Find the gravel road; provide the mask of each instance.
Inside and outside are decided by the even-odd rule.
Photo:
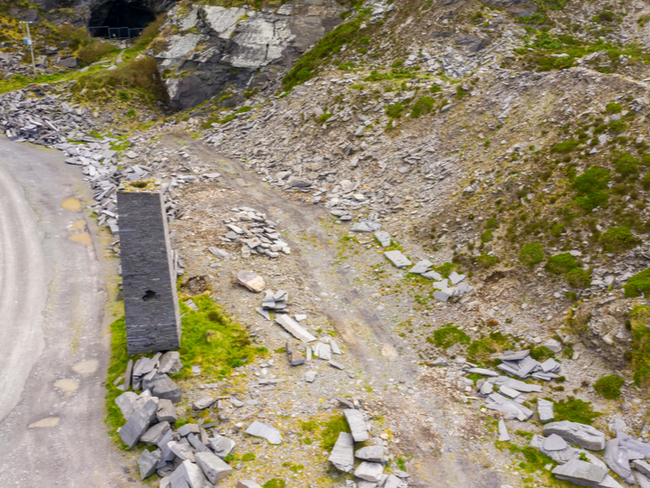
[[[78,168],[65,165],[61,154],[55,151],[9,141],[0,136],[0,338],[0,367],[3,391],[0,397],[0,480],[3,486],[38,487],[98,487],[107,488],[139,485],[121,467],[121,456],[110,442],[104,423],[104,390],[102,385],[105,378],[109,346],[108,330],[104,310],[106,302],[105,275],[101,265],[102,257],[94,222],[84,214],[83,205],[91,200]]]

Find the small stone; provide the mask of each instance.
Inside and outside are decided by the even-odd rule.
[[[383,462],[384,451],[383,447],[379,446],[367,446],[357,450],[354,454],[354,456],[359,459],[372,462]]]
[[[270,443],[276,445],[282,443],[282,436],[280,431],[274,427],[270,426],[258,421],[254,421],[246,430],[245,433],[256,437],[260,437],[266,439]]]
[[[309,383],[313,383],[315,380],[317,376],[317,372],[315,371],[307,371],[309,372],[305,373],[305,381]]]
[[[242,271],[237,275],[237,279],[240,284],[244,286],[248,289],[253,292],[258,293],[262,292],[265,288],[265,284],[264,280],[261,276],[250,271]]]
[[[356,477],[366,481],[378,483],[382,479],[383,471],[383,465],[379,463],[375,463],[364,461],[363,460],[357,468],[354,473]]]
[[[214,398],[210,396],[205,396],[193,402],[192,407],[195,410],[203,410],[208,408],[215,402],[215,398]]]
[[[296,347],[294,347],[291,343],[287,342],[286,345],[286,350],[289,360],[290,366],[297,366],[305,363],[305,360]]]
[[[550,401],[542,399],[538,399],[538,414],[540,421],[544,424],[554,421],[554,412],[553,408],[554,404]]]
[[[426,273],[429,268],[434,264],[429,261],[430,260],[422,260],[415,264],[408,272],[412,274],[420,274]]]
[[[499,431],[498,441],[503,442],[505,442],[510,441],[510,437],[505,423],[503,420],[499,420],[498,425],[498,433]]]
[[[262,488],[262,486],[255,482],[250,480],[241,480],[237,482],[236,488]]]
[[[390,247],[391,245],[391,236],[388,232],[384,231],[377,231],[373,234],[382,247]]]
[[[403,268],[412,265],[411,261],[404,256],[400,251],[396,250],[392,251],[386,251],[384,254],[385,257],[392,262],[395,267],[399,268]]]

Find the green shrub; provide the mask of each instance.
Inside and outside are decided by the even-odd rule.
[[[568,272],[578,267],[579,265],[575,257],[568,253],[562,253],[556,255],[549,258],[545,266],[548,271],[554,274],[563,274]]]
[[[392,105],[387,108],[386,109],[386,114],[388,117],[395,118],[400,118],[405,108],[401,103],[397,103],[393,105]]]
[[[613,103],[609,103],[606,107],[606,112],[612,114],[618,114],[622,112],[623,108],[620,103],[611,102]]]
[[[639,296],[642,294],[646,297],[650,297],[650,268],[642,271],[631,277],[624,286],[624,290],[625,296],[630,298]]]
[[[477,265],[482,268],[488,268],[494,266],[500,262],[499,258],[495,256],[486,254],[480,254],[476,259]]]
[[[608,130],[611,132],[619,134],[627,130],[628,126],[623,120],[615,120],[608,123]]]
[[[481,241],[485,243],[490,242],[494,240],[494,236],[492,230],[491,230],[487,229],[489,230],[484,231],[481,236]]]
[[[595,391],[602,396],[607,399],[613,400],[618,399],[621,395],[621,388],[624,383],[624,379],[616,375],[609,375],[601,378],[595,382],[594,387]]]
[[[544,247],[541,243],[537,242],[532,242],[524,245],[521,249],[519,253],[519,259],[521,263],[527,266],[532,266],[543,261],[545,256],[544,251]]]
[[[579,142],[573,139],[569,139],[569,140],[561,142],[551,146],[551,153],[555,153],[564,154],[571,152],[575,150],[579,144]]]
[[[630,153],[625,153],[615,159],[616,169],[617,173],[627,176],[638,172],[640,159],[633,157]]]
[[[574,189],[578,192],[579,197],[576,199],[576,203],[587,211],[590,211],[597,207],[603,207],[609,201],[609,195],[607,191],[610,178],[610,171],[601,167],[592,167],[576,178],[573,184]]]
[[[581,268],[575,268],[565,274],[565,279],[569,285],[575,288],[588,288],[591,284],[591,273],[588,271]]]
[[[650,153],[647,153],[642,156],[641,163],[645,166],[650,166]]]
[[[157,36],[166,18],[166,13],[162,13],[157,16],[155,20],[146,26],[139,36],[134,41],[133,47],[139,50],[146,48]]]
[[[644,175],[641,181],[642,181],[642,186],[646,191],[649,190],[650,190],[650,172],[649,172],[645,175]]]
[[[635,305],[630,314],[630,319],[632,338],[632,348],[630,361],[634,372],[634,380],[636,385],[642,388],[647,389],[650,385],[650,306]]]
[[[551,228],[550,232],[551,236],[556,237],[560,237],[563,232],[564,232],[566,228],[566,224],[564,223],[558,223]]]
[[[491,354],[498,353],[512,348],[513,346],[508,336],[505,335],[500,332],[491,332],[489,336],[479,340],[472,341],[467,350],[467,356],[470,361],[485,364],[492,363]]]
[[[470,337],[456,326],[447,326],[434,331],[433,338],[434,344],[438,347],[446,349],[455,344],[470,344]]]
[[[591,425],[597,417],[602,414],[594,411],[590,403],[570,396],[564,401],[556,401],[552,399],[547,400],[555,401],[554,408],[554,421],[560,421],[567,420],[569,421]]]
[[[495,218],[494,217],[487,219],[487,220],[485,224],[486,229],[494,229],[498,227],[499,225],[498,220]]]
[[[640,244],[641,240],[634,236],[628,227],[624,226],[612,227],[603,232],[600,238],[604,250],[609,253],[616,253],[631,249]]]
[[[104,56],[116,50],[116,47],[112,43],[103,41],[94,41],[81,49],[78,53],[77,56],[83,66],[89,65],[98,61]]]
[[[418,118],[422,115],[426,115],[432,111],[434,103],[434,98],[427,96],[421,98],[415,103],[410,116],[413,118]]]
[[[555,357],[553,351],[544,346],[539,346],[531,348],[530,352],[530,356],[534,359],[540,362],[544,362],[548,359]]]

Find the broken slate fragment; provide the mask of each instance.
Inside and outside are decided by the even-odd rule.
[[[542,424],[546,424],[554,420],[553,402],[546,400],[542,399],[538,399],[538,415],[540,420]]]
[[[164,421],[156,424],[149,428],[141,438],[141,441],[147,444],[152,445],[157,445],[162,439],[166,433],[171,428],[168,422]]]
[[[364,461],[363,460],[357,468],[354,473],[356,477],[366,481],[377,483],[382,480],[383,470],[383,465],[379,463],[375,463]]]
[[[591,426],[583,424],[567,421],[547,423],[543,428],[543,432],[545,436],[556,434],[563,438],[568,442],[587,449],[598,451],[605,449],[605,434]]]
[[[282,443],[282,436],[280,431],[274,427],[270,426],[258,421],[254,421],[246,430],[245,433],[256,437],[260,437],[266,439],[270,443],[276,445]]]
[[[498,431],[499,435],[498,437],[498,441],[503,442],[505,442],[510,441],[510,437],[504,420],[499,420],[498,425]]]
[[[394,266],[398,268],[402,268],[412,265],[411,261],[404,256],[400,251],[396,250],[392,251],[386,251],[384,254],[387,259],[391,261]]]
[[[429,261],[430,260],[421,260],[412,267],[408,272],[412,274],[420,274],[426,273],[429,268],[434,264]]]
[[[640,460],[636,460],[632,461],[632,466],[638,471],[642,473],[646,476],[650,477],[650,464],[644,461]]]
[[[183,366],[180,360],[180,353],[177,351],[169,351],[162,355],[160,360],[158,372],[161,373],[172,375],[179,373],[182,369]]]
[[[213,437],[209,438],[209,442],[210,446],[216,455],[223,459],[229,454],[236,444],[233,440],[227,438],[220,435],[216,435]]]
[[[606,463],[609,468],[616,473],[625,481],[630,484],[634,484],[634,478],[633,480],[627,449],[619,445],[619,439],[613,439],[606,442],[605,451],[603,456]]]
[[[439,273],[435,271],[432,270],[422,274],[421,276],[425,278],[430,280],[439,282],[443,280],[443,276]]]
[[[340,370],[344,370],[345,368],[345,366],[343,364],[336,361],[331,360],[327,362],[329,363],[328,364],[333,367]]]
[[[584,486],[594,486],[601,482],[607,474],[607,470],[593,464],[578,459],[574,459],[563,465],[560,465],[553,469],[552,473],[559,479],[569,481],[576,484]]]
[[[556,462],[560,464],[566,463],[573,459],[580,459],[580,452],[579,450],[569,446],[562,438],[554,434],[548,437],[544,437],[539,435],[534,435],[529,444],[529,447],[534,447],[544,454],[548,456]],[[553,449],[546,449],[546,446]]]
[[[436,299],[442,302],[446,303],[451,296],[451,294],[446,291],[444,291],[436,290],[433,295],[435,299]]]
[[[385,231],[377,231],[373,234],[382,247],[389,247],[391,244],[391,237],[389,233]]]
[[[297,366],[305,363],[305,360],[296,347],[289,342],[286,342],[286,350],[291,367],[292,366]]]
[[[449,279],[452,285],[454,286],[458,284],[463,281],[466,277],[464,274],[459,274],[454,271],[449,275]]]
[[[275,321],[279,324],[296,338],[306,343],[311,342],[317,339],[288,315],[283,314],[275,317]]]
[[[200,452],[195,455],[196,463],[211,483],[215,484],[227,477],[232,472],[232,468],[221,459],[210,452]]]
[[[262,292],[265,288],[265,283],[263,278],[259,275],[250,271],[241,271],[237,276],[237,281],[249,290],[253,292],[258,293]]]
[[[305,375],[305,381],[309,383],[310,383],[314,382],[317,376],[317,372],[315,371],[308,371]]]
[[[145,449],[141,454],[138,460],[139,467],[141,479],[143,480],[154,474],[156,472],[157,466],[161,460],[161,451],[162,450],[158,449],[152,452]]]
[[[131,392],[124,392],[115,399],[115,404],[119,407],[121,412],[124,419],[127,420],[135,413],[135,408],[138,397],[137,393]]]
[[[151,422],[155,417],[157,411],[158,405],[156,401],[152,399],[147,401],[143,407],[139,411],[132,415],[126,423],[119,431],[119,436],[123,443],[131,449],[136,445],[147,430]]]
[[[338,470],[348,473],[352,471],[355,463],[354,458],[354,440],[351,434],[341,431],[328,459]]]
[[[215,402],[215,398],[210,396],[205,396],[193,402],[192,406],[194,410],[204,410],[209,407]]]
[[[150,390],[152,395],[159,398],[168,399],[177,404],[181,399],[181,391],[177,384],[165,374],[157,373],[150,379],[144,378],[142,388],[145,390]]]
[[[369,439],[366,423],[361,412],[355,409],[345,409],[343,412],[351,431],[353,437],[355,442],[363,442]]]
[[[177,421],[178,417],[174,406],[172,401],[167,399],[159,399],[158,405],[158,409],[156,415],[158,422],[162,422],[166,421],[171,424]]]
[[[359,459],[366,461],[375,462],[382,462],[383,458],[384,450],[382,446],[367,446],[357,450],[354,454],[354,456]]]

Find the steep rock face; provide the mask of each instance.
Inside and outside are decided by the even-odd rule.
[[[341,21],[340,14],[345,10],[333,0],[300,0],[275,9],[253,10],[245,8],[206,6],[177,7],[172,10],[161,32],[173,34],[159,42],[165,47],[153,53],[164,76],[171,102],[178,109],[190,108],[228,89],[239,90],[246,88],[260,87],[279,76],[279,68],[288,67],[303,53]]]

